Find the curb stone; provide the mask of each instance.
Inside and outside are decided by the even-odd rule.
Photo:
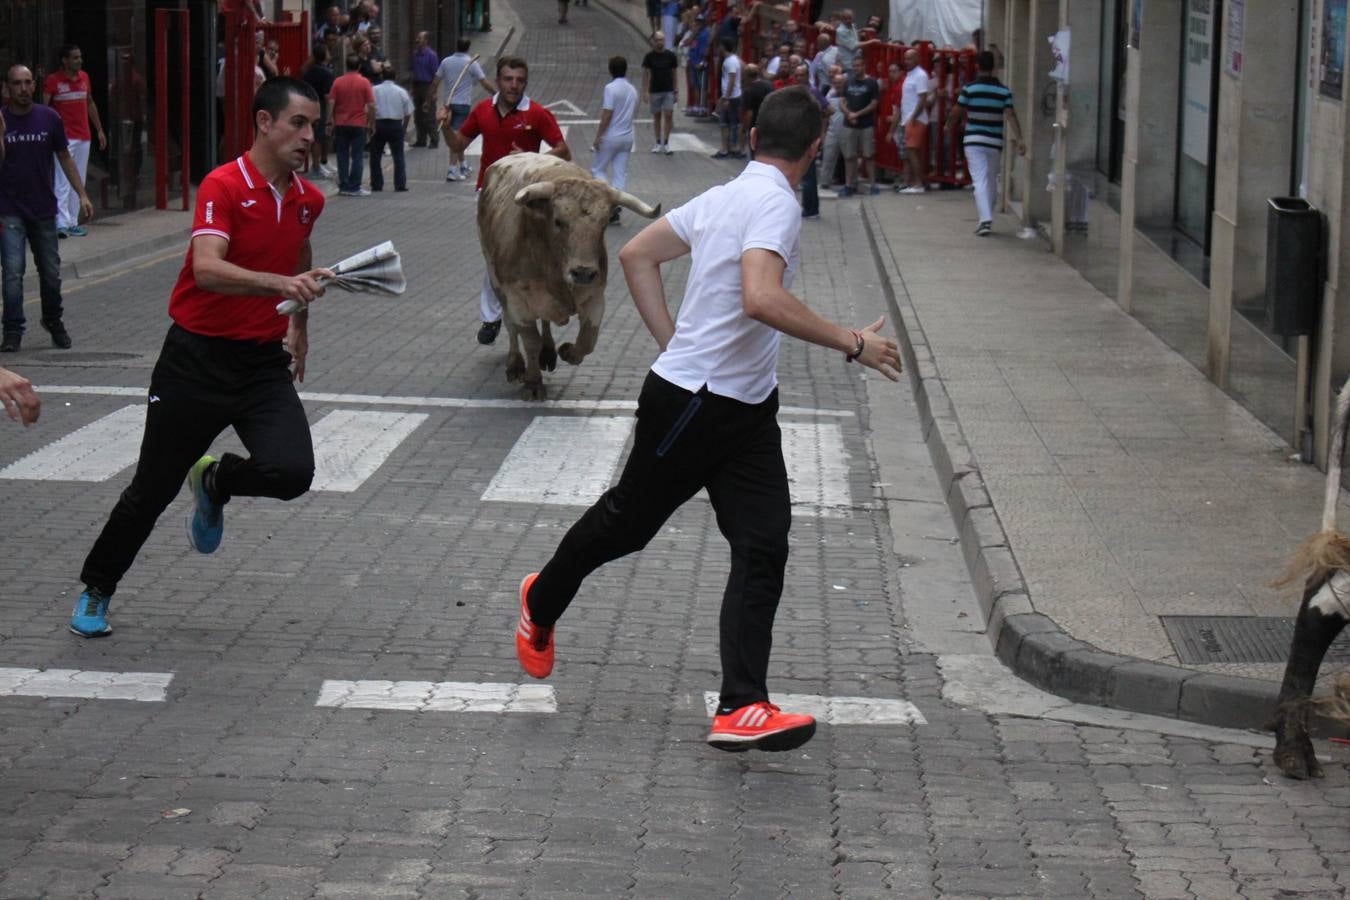
[[[886,298],[895,321],[904,361],[921,418],[922,431],[961,539],[962,551],[986,619],[986,631],[998,657],[1020,677],[1039,688],[1074,701],[1225,727],[1264,730],[1274,711],[1279,688],[1278,684],[1234,676],[1206,673],[1109,652],[1072,637],[1052,619],[1036,611],[1017,559],[961,428],[958,415],[942,381],[941,375],[870,202],[863,198],[864,224]]]

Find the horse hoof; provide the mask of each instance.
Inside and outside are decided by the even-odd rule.
[[[538,382],[526,382],[524,387],[529,399],[534,400],[541,400],[546,399],[546,390],[542,380]]]
[[[541,348],[539,355],[539,364],[541,369],[548,371],[555,371],[558,357],[558,352],[550,346],[545,346]]]

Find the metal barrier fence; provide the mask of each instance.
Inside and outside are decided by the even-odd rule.
[[[961,146],[961,134],[948,131],[944,125],[962,87],[974,80],[976,73],[975,50],[938,50],[930,41],[917,42],[912,45],[877,40],[873,31],[862,29],[859,34],[867,75],[884,80],[892,63],[901,64],[908,49],[918,50],[920,64],[930,75],[931,106],[927,150],[928,182],[954,186],[968,185],[970,180]],[[686,67],[686,109],[701,109],[710,114],[715,109],[721,86],[721,63],[716,31],[728,13],[728,0],[710,0],[706,8],[711,33],[701,87],[692,67]],[[890,111],[899,104],[900,86],[887,84],[877,116],[874,165],[893,171],[903,170],[902,135],[898,144],[889,139],[896,122]],[[797,33],[804,39],[808,61],[815,56],[819,34],[824,30],[809,20],[810,0],[790,0],[787,20],[797,23]],[[739,48],[743,63],[758,60],[760,43],[764,36],[760,16],[753,16],[740,23]],[[822,173],[827,180],[831,173]]]

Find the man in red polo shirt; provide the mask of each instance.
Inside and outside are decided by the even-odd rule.
[[[502,57],[497,64],[497,93],[477,104],[458,130],[444,129],[448,145],[454,153],[461,155],[472,140],[481,135],[482,146],[477,187],[481,190],[486,172],[493,163],[513,152],[538,152],[544,142],[550,146],[549,154],[570,161],[570,150],[553,114],[543,106],[533,103],[525,93],[528,79],[528,66],[524,59],[517,57]],[[486,269],[480,296],[480,317],[482,322],[476,338],[484,346],[493,343],[501,327],[502,306],[491,286]]]
[[[303,379],[307,346],[307,306],[324,292],[319,278],[332,277],[331,270],[312,268],[311,232],[324,207],[324,194],[299,176],[308,156],[320,110],[317,93],[306,82],[282,77],[263,84],[254,98],[255,140],[249,152],[211,172],[199,187],[191,242],[168,306],[172,324],[151,378],[144,436],[136,471],[86,559],[80,576],[85,585],[68,626],[77,635],[96,638],[112,632],[107,620],[108,602],[160,515],[177,494],[185,476],[194,501],[187,523],[189,545],[203,554],[215,551],[223,532],[223,506],[233,496],[262,496],[290,500],[308,491],[315,467],[307,418],[292,381]],[[232,426],[252,455],[247,459],[227,452],[218,461],[203,453],[225,428]],[[288,318],[275,309],[282,298],[298,301],[303,309]]]
[[[88,74],[82,70],[82,50],[71,43],[61,48],[62,68],[47,77],[43,87],[43,102],[61,115],[67,138],[69,151],[76,165],[82,188],[87,172],[93,133],[97,134],[100,150],[106,150],[107,142]],[[57,198],[57,227],[59,237],[83,236],[88,233],[79,223],[80,201],[79,194],[59,167],[55,175],[55,187]]]

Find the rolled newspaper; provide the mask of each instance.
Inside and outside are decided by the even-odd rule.
[[[406,281],[401,264],[401,257],[390,240],[348,257],[330,267],[335,277],[318,279],[321,284],[353,292],[376,293],[394,296],[403,294],[406,289]],[[286,299],[277,304],[276,308],[279,314],[289,315],[299,311],[303,307],[297,300]]]

